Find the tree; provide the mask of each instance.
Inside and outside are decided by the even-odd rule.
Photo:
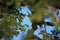
[[[20,8],[20,4],[19,0],[0,0],[0,11],[1,9],[0,14],[0,20],[1,18],[0,23],[0,38],[5,38],[5,40],[11,40],[11,37],[13,37],[13,35],[17,35],[18,34],[17,30],[19,25],[20,27],[22,20],[24,16],[23,14],[19,13],[18,7],[19,8]],[[18,20],[20,22],[17,22],[17,18]],[[22,18],[22,16],[23,16],[23,17]]]
[[[56,1],[47,1],[47,0],[32,0],[32,1],[31,0],[0,0],[0,18],[1,20],[0,20],[0,33],[1,35],[0,36],[1,38],[6,38],[6,40],[11,40],[10,38],[13,37],[13,35],[17,35],[17,31],[16,30],[18,29],[18,26],[21,26],[21,22],[22,22],[22,20],[25,15],[21,13],[19,13],[19,10],[18,10],[21,6],[24,6],[26,5],[29,6],[30,9],[31,9],[32,12],[32,15],[28,15],[29,16],[30,20],[32,22],[32,29],[31,30],[28,30],[28,33],[27,36],[25,38],[23,38],[23,40],[31,40],[31,39],[34,39],[34,40],[42,40],[36,36],[33,33],[37,29],[37,25],[40,25],[41,28],[43,23],[44,25],[52,25],[52,26],[55,26],[55,30],[57,32],[58,27],[57,27],[60,23],[59,23],[59,19],[58,16],[56,14],[57,11],[56,11],[56,8],[60,8],[59,4],[57,2],[56,5],[52,3],[53,2],[55,3]],[[44,26],[45,30],[41,31],[41,34],[43,34],[43,40],[47,40],[48,39],[48,40],[54,40],[54,38],[51,37],[51,35],[50,35],[46,32],[46,26]],[[45,19],[45,13],[48,14],[52,20],[51,20],[52,22],[44,22],[44,19]],[[17,18],[19,22],[16,21]],[[52,9],[49,11],[49,9]],[[52,6],[52,4],[54,5]],[[51,10],[53,10],[51,11]],[[22,17],[22,16],[24,16]],[[3,35],[3,34],[5,34]],[[57,1],[58,2],[58,1]],[[60,1],[59,1],[60,2]],[[51,3],[50,3],[51,2]],[[57,18],[58,18],[58,19]],[[28,39],[27,39],[28,38]]]
[[[59,3],[60,1],[59,0],[56,2],[56,0],[54,0],[52,1],[52,0],[33,0],[31,1],[31,0],[25,0],[24,2],[23,0],[20,1],[21,2],[22,6],[28,5],[32,12],[32,15],[31,16],[29,15],[30,16],[30,20],[32,22],[32,28],[34,32],[37,29],[37,25],[40,25],[40,27],[42,27],[41,25],[44,24],[44,25],[52,25],[55,26],[55,30],[57,33],[58,27],[57,26],[60,24],[58,16],[57,16],[57,12],[56,9],[60,8]],[[45,13],[49,14],[49,16],[51,17],[52,20],[51,20],[52,22],[51,23],[48,23],[48,22],[44,22],[44,18],[46,17],[44,16]],[[48,39],[48,40],[51,40],[51,35],[49,35],[46,33],[46,30],[43,30],[42,32],[44,37],[44,40],[47,40]],[[52,40],[55,40],[52,38]],[[47,35],[48,35],[48,36]],[[47,36],[47,37],[46,37]]]

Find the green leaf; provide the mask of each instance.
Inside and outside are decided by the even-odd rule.
[[[0,2],[3,2],[3,0],[0,0]]]
[[[14,0],[9,0],[8,2],[7,0],[5,4],[8,6],[12,5],[13,3],[14,5]]]
[[[23,32],[25,32],[25,28],[22,27],[21,30]]]

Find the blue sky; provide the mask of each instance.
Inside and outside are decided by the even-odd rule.
[[[13,40],[22,40],[21,38],[27,34],[27,31],[29,28],[26,27],[26,31],[23,33],[23,32],[19,31],[19,35],[18,36],[15,36],[13,37]],[[29,17],[25,16],[22,23],[21,23],[23,26],[25,24],[29,25],[29,27],[31,27],[32,23],[30,22]],[[20,11],[21,13],[28,15],[29,12],[31,14],[31,11],[29,10],[28,6],[25,6],[25,7],[21,7],[22,8],[22,11]],[[54,30],[54,27],[46,25],[46,30],[47,30],[47,33],[53,34],[51,33],[51,30]],[[41,28],[39,28],[34,32],[34,35],[38,36],[39,37],[42,38],[43,36],[41,34],[39,35],[38,33],[41,31]],[[51,21],[50,18],[45,19],[46,22],[50,22]],[[45,29],[42,27],[43,30]],[[60,15],[60,14],[58,16]],[[60,11],[59,12],[60,12]],[[44,25],[43,25],[44,26]]]

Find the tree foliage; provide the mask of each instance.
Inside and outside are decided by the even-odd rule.
[[[2,38],[8,38],[8,39],[9,40],[9,38],[14,37],[13,36],[13,35],[17,35],[19,33],[17,32],[18,26],[20,26],[21,23],[24,16],[23,14],[19,13],[18,7],[19,8],[20,8],[20,4],[19,0],[0,0],[0,11],[1,9],[0,14],[0,20],[1,18],[0,23],[0,37]],[[18,18],[18,23],[17,21]],[[23,16],[23,17],[22,18],[22,16]],[[6,40],[7,40],[7,39],[6,39]]]
[[[42,27],[41,24],[48,25],[47,23],[44,22],[45,16],[44,15],[45,15],[45,13],[48,14],[50,17],[51,18],[51,22],[54,26],[55,27],[55,31],[57,32],[59,23],[60,24],[58,20],[60,19],[57,17],[56,13],[57,13],[56,9],[59,8],[59,3],[60,1],[59,0],[56,2],[56,0],[53,0],[53,1],[52,0],[33,0],[31,1],[31,0],[25,0],[25,1],[23,0],[20,1],[22,3],[22,6],[28,5],[32,12],[32,15],[30,16],[30,20],[32,22],[32,29],[35,30],[37,29],[37,25],[40,25],[40,27]],[[46,28],[45,28],[45,32],[42,32],[42,33],[45,33],[43,34],[44,36],[43,37],[45,37],[43,38],[44,40],[52,40],[51,35],[49,35],[46,33]],[[52,7],[49,9],[49,7]],[[51,25],[51,24],[48,24]],[[59,1],[59,2],[58,2]],[[45,26],[46,27],[46,26]],[[45,35],[46,34],[46,35]],[[46,37],[47,36],[47,37]]]
[[[50,17],[51,18],[51,23],[49,25],[51,25],[51,23],[55,26],[55,32],[59,28],[57,27],[60,24],[58,23],[59,21],[57,22],[57,20],[56,17],[54,15],[57,11],[56,11],[56,6],[58,8],[60,7],[58,3],[56,3],[56,0],[55,1],[47,1],[47,0],[0,0],[0,9],[1,11],[0,11],[0,18],[1,20],[0,20],[0,33],[1,34],[0,37],[3,37],[3,38],[9,38],[12,37],[13,35],[17,35],[17,31],[16,30],[18,29],[18,26],[21,26],[21,23],[24,16],[26,15],[19,13],[19,10],[18,10],[21,6],[26,6],[26,5],[29,6],[30,9],[31,9],[32,12],[32,15],[29,15],[30,17],[29,17],[31,22],[32,22],[32,30],[28,30],[28,33],[27,36],[25,38],[23,38],[23,40],[31,40],[31,39],[34,39],[34,40],[42,40],[34,35],[35,35],[33,34],[34,32],[37,29],[37,25],[40,25],[41,28],[43,23],[44,25],[48,25],[48,23],[44,22],[44,19],[45,19],[45,14],[48,14]],[[53,38],[51,38],[51,35],[50,35],[46,32],[46,26],[44,27],[45,28],[45,30],[42,31],[41,34],[43,34],[43,40],[52,40]],[[51,10],[49,11],[49,7],[51,7]],[[24,28],[21,29],[22,31],[24,31]],[[17,18],[19,22],[17,22]],[[54,5],[52,6],[52,5]],[[51,10],[53,10],[51,11]],[[59,2],[60,2],[60,1]],[[49,2],[50,2],[50,3]],[[48,4],[49,3],[49,4]],[[54,7],[53,7],[54,6]],[[23,16],[23,17],[22,17]],[[4,35],[3,35],[4,34]]]

